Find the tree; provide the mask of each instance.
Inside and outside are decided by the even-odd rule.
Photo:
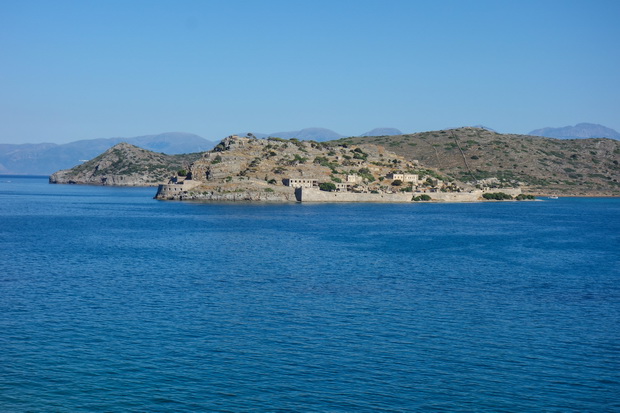
[[[502,192],[498,192],[496,193],[485,193],[483,194],[483,198],[489,200],[508,200],[513,199],[512,196]]]
[[[319,185],[319,189],[323,191],[327,191],[331,192],[336,190],[336,186],[334,183],[330,182],[325,182],[327,183],[320,183]]]
[[[391,185],[394,186],[401,186],[403,184],[402,180],[397,179],[393,181]]]

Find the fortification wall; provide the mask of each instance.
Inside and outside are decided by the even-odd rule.
[[[332,192],[322,191],[318,189],[310,188],[297,188],[295,192],[297,200],[303,202],[375,202],[394,203],[411,202],[412,193],[387,194],[359,193],[347,192]]]
[[[330,192],[324,191],[314,188],[297,188],[295,192],[297,201],[306,202],[372,202],[395,203],[401,203],[412,202],[412,197],[423,195],[423,193],[402,193],[388,194],[382,193],[378,194],[368,193],[338,192]],[[484,191],[480,190],[475,190],[471,192],[430,192],[425,194],[431,197],[431,201],[440,202],[476,202],[484,200],[482,197],[484,193],[502,192],[515,197],[522,193],[519,188],[504,188],[500,189]]]
[[[178,197],[188,191],[194,188],[201,183],[196,181],[190,180],[186,180],[181,183],[165,184],[161,184],[158,186],[158,190],[155,196],[156,199],[164,199]]]

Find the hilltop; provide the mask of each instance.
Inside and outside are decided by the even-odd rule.
[[[120,186],[154,186],[167,182],[170,176],[187,167],[193,162],[200,157],[200,154],[170,155],[149,151],[127,143],[121,143],[114,146],[95,158],[71,169],[58,171],[50,176],[50,183],[67,184],[109,185]]]
[[[435,168],[443,174],[462,182],[473,182],[496,177],[500,181],[506,183],[520,183],[524,190],[531,193],[585,196],[620,196],[620,141],[608,139],[581,139],[563,140],[525,135],[501,134],[482,128],[465,127],[454,129],[393,136],[373,137],[352,137],[342,139],[334,143],[358,145],[363,143],[380,145],[408,160],[416,160],[429,167]]]

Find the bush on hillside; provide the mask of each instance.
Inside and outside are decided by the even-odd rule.
[[[502,192],[498,192],[496,193],[487,193],[483,194],[483,198],[489,200],[509,200],[513,199],[512,196]]]
[[[319,189],[323,191],[327,191],[331,192],[336,190],[336,186],[334,183],[330,182],[326,182],[324,183],[320,183],[319,185]]]

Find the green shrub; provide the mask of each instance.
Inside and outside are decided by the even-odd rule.
[[[535,196],[533,195],[519,194],[515,199],[520,201],[521,200],[534,200],[535,198]]]
[[[431,197],[430,196],[426,194],[421,194],[423,195],[415,196],[411,199],[416,202],[423,201],[430,201],[431,199]]]
[[[487,193],[483,194],[483,198],[489,200],[508,200],[513,199],[512,196],[502,192],[498,192],[496,193]]]
[[[336,190],[336,186],[334,183],[330,182],[325,182],[327,183],[320,183],[319,185],[319,189],[323,191],[327,191],[331,192]]]

